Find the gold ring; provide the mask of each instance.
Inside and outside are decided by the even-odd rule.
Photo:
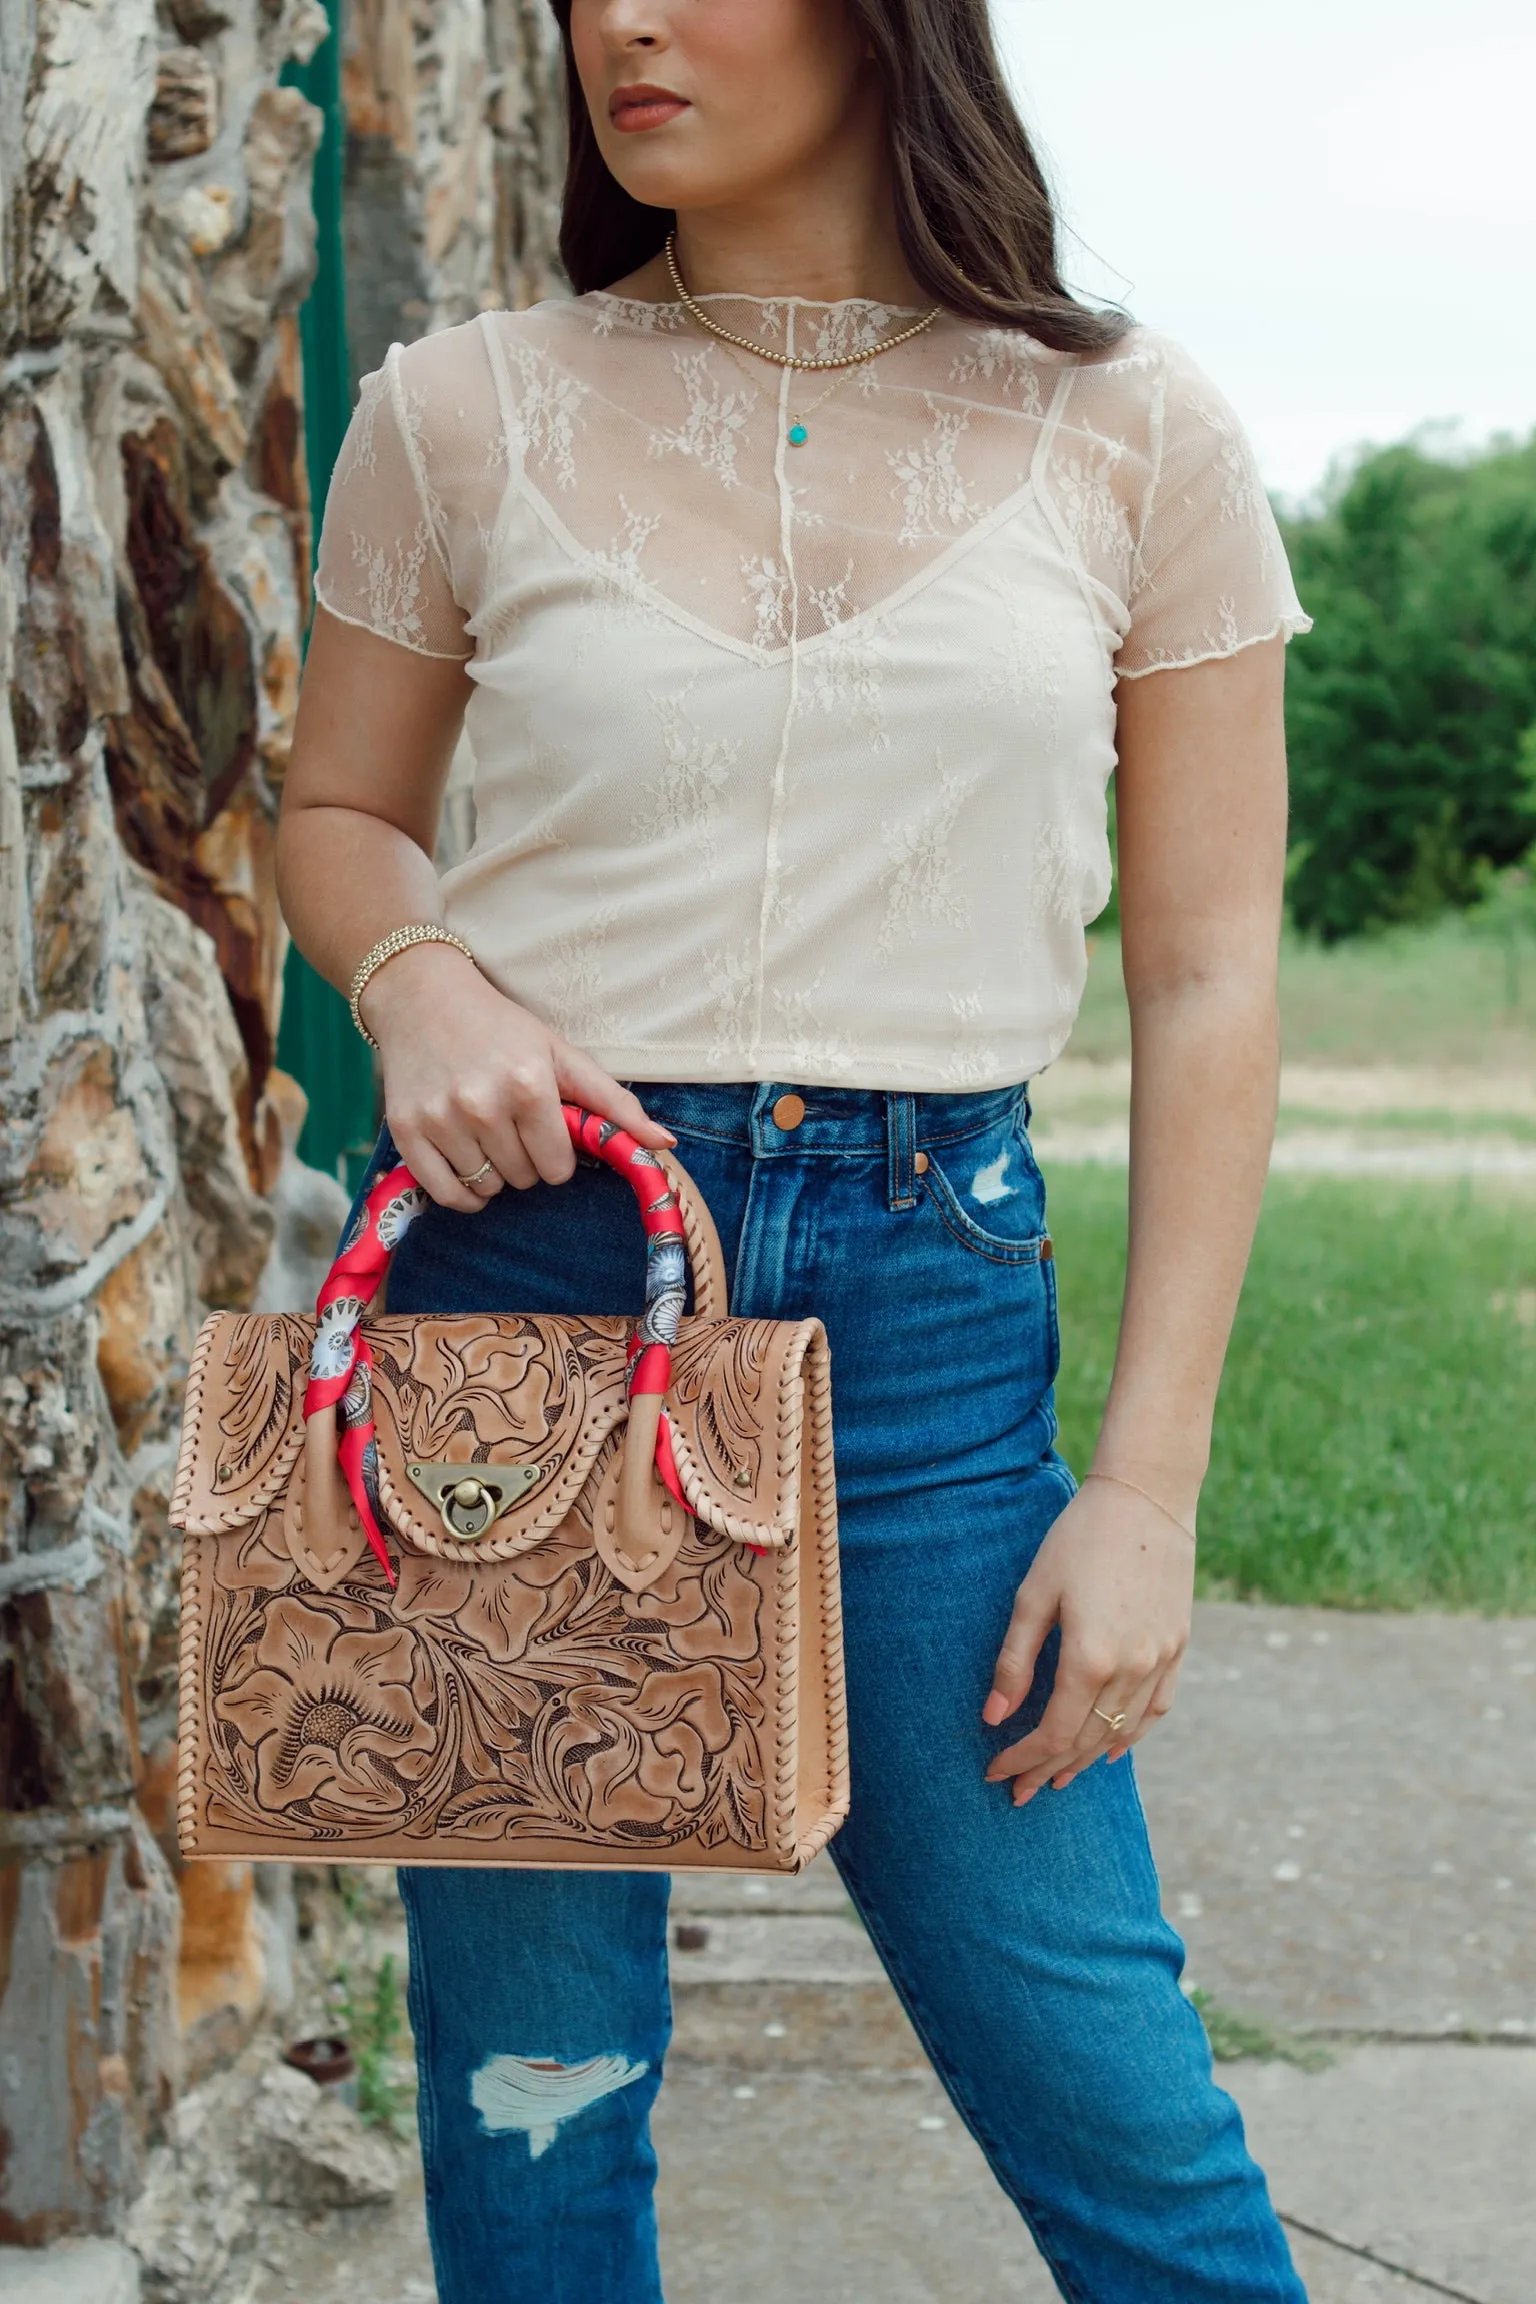
[[[1125,1726],[1128,1716],[1124,1711],[1118,1711],[1112,1714],[1104,1711],[1096,1703],[1092,1708],[1094,1714],[1106,1722],[1112,1732],[1118,1734]]]
[[[493,1161],[488,1156],[475,1171],[468,1175],[456,1175],[456,1180],[462,1187],[472,1187],[487,1175],[493,1168]]]

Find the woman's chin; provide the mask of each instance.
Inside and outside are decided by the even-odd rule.
[[[697,153],[684,153],[673,139],[688,120],[685,114],[679,124],[645,134],[604,139],[601,150],[611,174],[627,194],[641,205],[672,211],[726,207],[751,199],[761,186],[760,173],[743,171],[739,156],[713,167]]]

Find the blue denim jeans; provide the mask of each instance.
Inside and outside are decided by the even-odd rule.
[[[1074,1484],[1053,1446],[1057,1323],[1042,1181],[1029,1145],[1024,1091],[917,1096],[803,1089],[804,1121],[781,1129],[771,1111],[788,1084],[639,1087],[649,1111],[669,1126],[718,1223],[738,1314],[823,1318],[831,1338],[851,1743],[852,1806],[831,1854],[945,2088],[1074,2304],[1306,2304],[1233,2101],[1215,2085],[1202,2023],[1178,1988],[1183,1948],[1165,1922],[1131,1762],[1098,1766],[1019,1810],[983,1770],[1021,1722],[989,1731],[979,1716],[1016,1587]],[[667,1878],[654,1874],[425,1868],[403,1871],[429,2219],[441,2304],[656,2304],[660,2297],[649,2119],[668,2043]],[[640,1312],[644,1241],[627,1184],[586,1164],[567,1185],[503,1193],[472,1218],[431,1208],[408,1233],[389,1280],[391,1311]],[[1037,1719],[1048,1691],[1050,1652],[1023,1718]]]

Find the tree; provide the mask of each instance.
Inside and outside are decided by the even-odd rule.
[[[1377,452],[1361,463],[1319,517],[1289,522],[1286,532],[1299,589],[1317,627],[1293,647],[1287,710],[1293,782],[1292,912],[1298,924],[1332,940],[1380,922],[1419,917],[1474,900],[1488,870],[1516,862],[1536,837],[1530,782],[1520,767],[1520,742],[1536,718],[1536,443],[1448,461],[1410,444]]]

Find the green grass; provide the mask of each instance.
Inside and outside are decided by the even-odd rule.
[[[400,2074],[406,2030],[404,1997],[394,1955],[388,1954],[356,1984],[348,1966],[339,1966],[331,1982],[336,2014],[353,2054],[357,2077],[357,2108],[363,2123],[403,2136],[406,2128],[409,2091]]]
[[[1536,1065],[1536,940],[1502,943],[1458,914],[1424,927],[1398,929],[1328,948],[1288,932],[1281,954],[1282,1041],[1287,1059],[1343,1065],[1392,1063],[1504,1070]],[[1068,1054],[1101,1060],[1128,1055],[1129,1039],[1117,936],[1090,932],[1092,949],[1087,990]]]
[[[1536,1198],[1459,1180],[1429,1187],[1371,1180],[1272,1178],[1220,1396],[1213,1459],[1200,1510],[1201,1588],[1208,1595],[1354,1607],[1536,1613]],[[1063,1452],[1079,1472],[1089,1459],[1111,1367],[1124,1262],[1125,1172],[1063,1165],[1049,1175],[1064,1354],[1058,1396]]]
[[[1326,2046],[1275,2031],[1260,2020],[1250,2019],[1226,2008],[1197,1987],[1189,1995],[1203,2022],[1216,2061],[1284,2061],[1309,2072],[1326,2069],[1335,2060]]]

